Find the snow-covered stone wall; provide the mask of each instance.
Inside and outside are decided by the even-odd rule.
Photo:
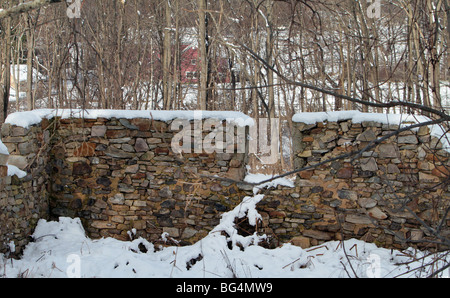
[[[48,121],[37,126],[28,128],[13,126],[9,124],[3,124],[1,131],[3,142],[0,142],[0,252],[8,254],[19,254],[29,240],[39,219],[48,217],[48,206],[46,186],[49,177],[45,168],[48,163],[49,128],[45,126]]]
[[[424,223],[448,239],[450,232],[450,219],[445,216],[450,204],[450,189],[449,185],[450,167],[448,138],[439,126],[424,126],[414,129],[408,129],[398,134],[394,133],[397,129],[415,124],[430,121],[426,117],[378,114],[366,114],[354,111],[341,112],[296,114],[293,118],[295,125],[294,145],[296,168],[308,168],[298,174],[296,185],[299,191],[297,213],[301,214],[304,221],[300,226],[302,236],[316,241],[346,238],[357,238],[389,247],[393,246],[398,247],[405,246],[404,241],[420,242],[421,247],[429,246],[433,237]],[[367,148],[374,140],[394,134],[375,146]]]
[[[44,178],[47,192],[41,199],[49,204],[47,218],[52,219],[62,216],[80,217],[88,233],[92,238],[111,237],[128,240],[131,232],[136,237],[141,236],[152,241],[162,240],[161,235],[167,235],[183,243],[191,243],[205,236],[219,222],[221,213],[236,206],[240,199],[238,186],[208,178],[216,176],[242,180],[245,175],[247,140],[245,127],[253,122],[245,114],[229,112],[134,111],[63,111],[39,110],[31,112],[16,113],[9,116],[2,128],[2,139],[14,160],[28,171],[30,181]],[[38,172],[26,167],[33,162],[43,166],[42,171]],[[223,137],[211,141],[211,136],[223,131]],[[196,126],[201,126],[199,136],[193,131]],[[24,179],[14,179],[20,182]]]
[[[253,197],[255,191],[251,185],[210,178],[216,176],[242,181],[245,177],[248,154],[248,129],[238,130],[253,124],[251,118],[240,113],[228,112],[71,110],[39,110],[10,115],[1,130],[4,151],[9,151],[8,167],[0,165],[0,225],[2,252],[15,248],[21,251],[38,218],[53,219],[62,216],[79,217],[91,238],[112,237],[125,240],[131,237],[142,237],[154,243],[171,239],[182,245],[197,242],[215,228],[224,212],[231,210],[247,197]],[[393,132],[400,126],[426,119],[392,115],[367,114],[352,111],[328,113],[307,113],[295,115],[293,143],[296,168],[308,168],[295,175],[295,184],[286,183],[261,190],[263,196],[256,206],[261,220],[252,224],[242,219],[235,222],[238,231],[247,235],[255,233],[268,235],[266,245],[273,247],[288,242],[305,247],[331,240],[358,238],[387,247],[406,247],[405,241],[424,241],[433,239],[423,222],[449,237],[450,220],[440,221],[450,203],[448,146],[439,127],[424,127],[414,130],[407,130],[356,156],[337,157],[362,149],[372,141]],[[215,138],[211,149],[211,138],[218,133],[224,133],[224,138]],[[232,133],[226,136],[225,127],[233,127]],[[220,148],[230,148],[229,136],[233,136],[230,152]],[[200,125],[201,134],[193,132]],[[212,127],[209,119],[217,119]],[[404,206],[408,207],[417,217],[406,210]]]

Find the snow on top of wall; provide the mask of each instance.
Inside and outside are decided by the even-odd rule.
[[[374,122],[391,125],[398,125],[401,127],[416,123],[422,123],[430,121],[432,120],[425,116],[405,114],[395,114],[373,113],[365,113],[353,110],[351,111],[316,112],[297,113],[293,117],[291,121],[308,124],[314,124],[320,122],[335,122],[339,121],[350,120],[354,123],[370,122]],[[429,125],[430,134],[440,139],[444,149],[450,152],[450,134],[443,129],[441,125]]]
[[[5,121],[5,123],[26,128],[39,123],[44,119],[50,119],[54,117],[61,117],[62,119],[73,118],[95,119],[100,118],[118,118],[133,119],[138,118],[151,119],[161,121],[169,121],[177,119],[191,120],[196,119],[205,119],[212,118],[220,120],[225,120],[239,126],[250,126],[254,124],[253,119],[243,113],[230,111],[188,111],[174,110],[170,111],[150,110],[118,110],[94,109],[90,110],[74,109],[40,109],[32,111],[18,112],[9,115]]]
[[[352,120],[353,123],[360,123],[365,121],[369,121],[378,122],[384,124],[394,124],[398,125],[404,123],[419,123],[427,121],[430,121],[430,119],[424,116],[411,115],[405,114],[396,114],[374,113],[365,113],[354,110],[349,111],[344,111],[322,112],[299,113],[295,114],[292,118],[293,122],[299,122],[307,124],[313,124],[319,122],[334,122],[346,120]]]

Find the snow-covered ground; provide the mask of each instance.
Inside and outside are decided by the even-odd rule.
[[[134,231],[129,231],[130,241],[121,241],[111,238],[105,238],[94,240],[87,237],[79,219],[62,217],[57,221],[40,220],[33,236],[34,240],[27,246],[21,259],[17,260],[8,259],[6,255],[0,255],[0,276],[11,278],[19,277],[40,278],[54,277],[59,278],[77,277],[86,278],[94,277],[105,278],[110,277],[133,278],[141,277],[161,278],[318,278],[375,277],[385,278],[400,277],[426,277],[450,262],[449,252],[431,255],[412,249],[401,251],[379,248],[375,245],[354,239],[345,241],[331,241],[322,245],[305,249],[289,244],[273,249],[269,249],[255,245],[266,237],[258,235],[245,236],[239,235],[233,224],[235,217],[248,216],[250,224],[254,224],[259,215],[255,207],[264,195],[256,194],[250,197],[245,197],[235,209],[223,214],[220,224],[204,238],[193,245],[180,247],[176,246],[163,247],[141,238],[134,239]],[[439,277],[450,277],[450,270],[446,269],[438,274]],[[266,179],[269,177],[253,176],[248,180]],[[168,234],[163,234],[160,239],[170,239]],[[278,181],[288,186],[290,181]],[[230,236],[226,237],[224,231]]]

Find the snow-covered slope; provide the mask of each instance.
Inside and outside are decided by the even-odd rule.
[[[251,224],[259,215],[255,208],[262,195],[243,198],[242,203],[233,210],[223,215],[220,224],[203,239],[193,245],[180,247],[176,246],[160,247],[141,238],[132,239],[135,231],[130,231],[130,241],[121,241],[110,238],[92,240],[86,236],[80,220],[62,217],[57,222],[40,220],[33,236],[34,241],[27,246],[21,260],[10,260],[0,257],[0,276],[7,277],[98,277],[110,277],[133,278],[138,277],[171,278],[281,278],[376,277],[422,277],[427,276],[450,261],[450,256],[441,254],[422,258],[426,253],[411,249],[402,252],[395,250],[379,248],[375,245],[358,240],[332,241],[319,246],[305,249],[289,244],[273,249],[268,249],[255,245],[266,236],[253,235],[245,237],[238,234],[233,223],[235,217],[248,216]],[[426,265],[441,257],[436,266]],[[439,276],[448,277],[449,270],[444,270]],[[168,239],[168,235],[162,235],[162,239]],[[230,236],[224,236],[223,230]]]

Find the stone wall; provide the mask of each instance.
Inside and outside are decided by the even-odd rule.
[[[180,154],[172,151],[171,142],[179,132],[179,127],[171,128],[172,119],[112,117],[99,117],[83,118],[50,116],[38,121],[27,128],[4,123],[2,129],[2,140],[11,152],[10,162],[29,173],[25,178],[1,176],[6,167],[0,165],[0,187],[1,228],[3,252],[11,239],[20,247],[26,244],[26,237],[31,234],[38,218],[56,219],[60,216],[80,217],[90,238],[111,237],[124,240],[141,236],[157,244],[164,232],[182,245],[191,244],[201,239],[219,223],[222,214],[237,206],[245,196],[253,196],[253,186],[210,178],[215,175],[241,181],[245,175],[248,143],[245,152],[221,153],[192,152]],[[260,191],[265,195],[257,207],[263,219],[256,227],[249,226],[245,219],[236,219],[241,234],[264,233],[270,236],[266,244],[272,247],[288,242],[307,247],[331,240],[357,238],[386,247],[406,247],[405,239],[416,241],[431,239],[429,233],[418,221],[422,220],[432,226],[440,223],[443,212],[449,205],[448,170],[449,165],[448,153],[441,149],[442,144],[432,135],[426,126],[416,131],[406,131],[365,152],[358,159],[344,158],[299,172],[296,176],[294,187],[280,186]],[[296,168],[307,167],[366,146],[372,140],[395,130],[398,126],[378,121],[361,121],[342,116],[335,120],[295,122],[293,142]],[[446,220],[441,227],[442,236],[448,237],[450,221]],[[417,219],[405,210],[401,206],[406,206],[417,214]],[[212,130],[203,130],[203,140]],[[247,137],[239,137],[246,143]]]
[[[186,243],[191,243],[205,236],[219,221],[221,213],[238,204],[239,194],[235,186],[222,184],[201,177],[201,175],[211,176],[215,175],[237,179],[242,179],[245,173],[246,153],[174,153],[171,147],[171,141],[180,129],[171,130],[171,121],[166,122],[149,119],[98,118],[96,119],[58,119],[57,140],[50,153],[50,160],[52,175],[49,183],[50,191],[50,211],[51,217],[65,216],[80,217],[91,237],[113,237],[124,240],[129,239],[130,231],[151,241],[160,241],[162,233],[166,232],[173,238]],[[205,135],[211,132],[204,130]]]
[[[6,197],[6,193],[3,191],[8,183],[7,179],[8,175],[8,171],[7,164],[8,155],[6,151],[2,148],[3,144],[0,139],[0,190],[2,190],[0,193],[0,206],[4,206],[4,200]],[[0,253],[5,253],[8,246],[8,243],[12,240],[10,240],[6,230],[2,227],[0,227]],[[3,210],[2,213],[0,214],[3,214]]]
[[[10,154],[8,164],[17,166],[21,170],[25,171],[25,176],[20,178],[16,174],[8,175],[6,165],[0,165],[0,252],[15,255],[19,255],[25,246],[30,241],[29,237],[33,232],[39,218],[47,218],[48,212],[48,206],[46,186],[48,176],[46,167],[48,163],[48,145],[50,141],[50,131],[48,126],[48,121],[45,121],[29,129],[4,124],[1,131],[2,139]]]
[[[430,128],[425,126],[415,131],[408,130],[390,138],[375,147],[365,151],[358,158],[354,156],[336,160],[299,173],[296,182],[296,190],[292,192],[288,190],[282,191],[290,203],[284,208],[282,200],[276,211],[286,212],[286,218],[297,218],[301,235],[293,240],[315,244],[328,240],[346,238],[358,238],[387,247],[405,247],[405,239],[411,241],[408,245],[433,239],[419,220],[434,228],[441,226],[441,235],[448,238],[450,234],[450,221],[448,217],[442,222],[445,211],[450,205],[449,171],[450,167],[449,155],[437,138],[430,133]],[[372,141],[388,134],[399,128],[400,122],[391,120],[390,124],[386,115],[374,115],[372,122],[369,115],[356,113],[354,117],[335,111],[334,120],[296,122],[294,135],[295,163],[297,168],[307,167],[364,148]],[[305,115],[296,119],[311,119],[311,115]],[[419,218],[414,217],[408,210],[413,211]],[[409,125],[404,121],[401,125]],[[423,247],[427,244],[419,243]],[[295,233],[290,234],[295,237]]]

